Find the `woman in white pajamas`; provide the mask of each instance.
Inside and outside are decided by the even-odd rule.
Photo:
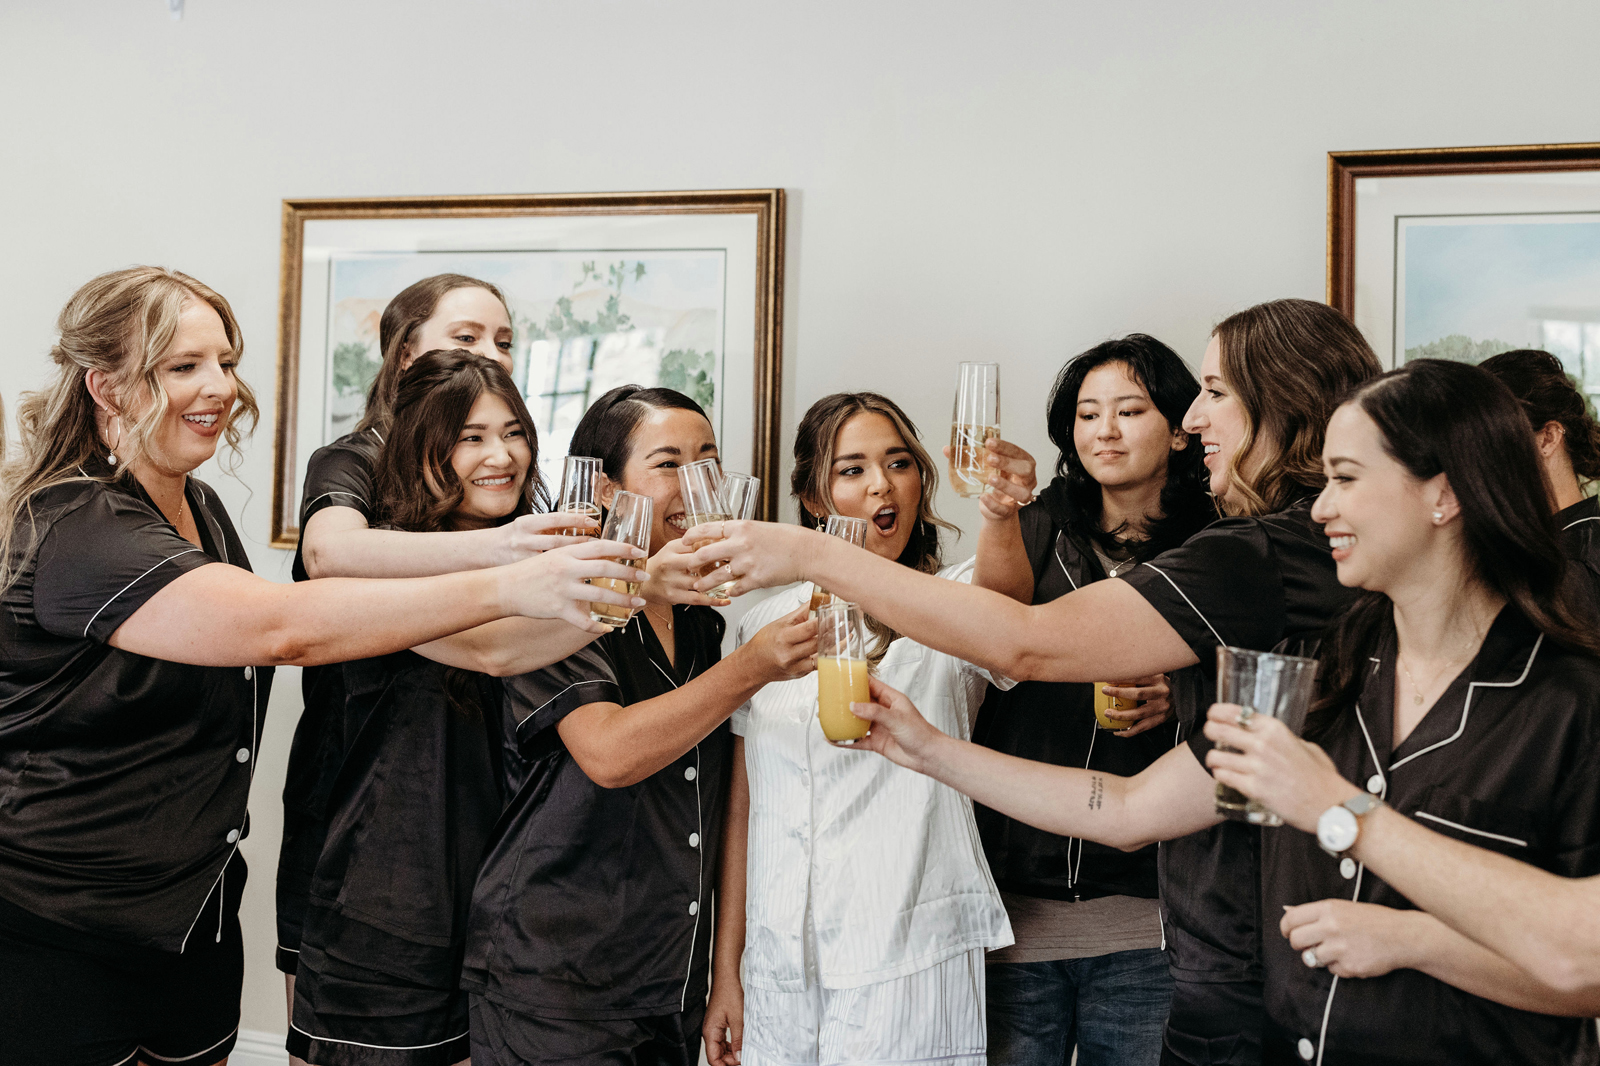
[[[742,925],[736,911],[719,924],[713,986],[704,1030],[712,1066],[786,1066],[919,1061],[981,1065],[985,1062],[984,951],[1013,943],[1010,925],[983,855],[969,800],[953,790],[826,740],[817,723],[817,680],[808,676],[765,686],[731,720],[743,758],[736,757],[735,789],[748,788],[747,902]],[[953,580],[971,581],[972,561],[939,570],[939,521],[931,506],[938,476],[912,425],[894,403],[874,393],[830,395],[814,404],[798,428],[792,486],[808,526],[820,525],[830,513],[866,519],[868,551]],[[967,739],[990,680],[1006,688],[1013,683],[898,635],[869,619],[872,671],[891,685],[910,686],[941,729]],[[812,590],[804,583],[780,591],[745,614],[737,634],[741,644],[769,622],[802,609]],[[994,457],[1018,470],[994,473],[985,507],[1013,507],[1031,496],[1032,466]],[[730,839],[729,868],[739,862],[738,842]]]

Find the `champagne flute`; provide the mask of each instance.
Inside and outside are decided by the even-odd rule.
[[[593,527],[573,526],[560,531],[562,535],[599,537],[601,509],[599,505],[598,488],[601,471],[601,459],[593,457],[568,455],[565,459],[562,482],[556,509],[559,512],[572,514],[593,519],[596,523]]]
[[[719,459],[710,458],[688,463],[677,469],[688,528],[708,522],[726,521],[730,516],[725,507],[722,496],[723,476]],[[696,574],[697,579],[707,577],[719,564],[705,564]]]
[[[950,464],[949,468],[951,485],[958,495],[969,498],[981,495],[987,483],[986,440],[1000,437],[999,364],[990,362],[961,362],[952,420]]]
[[[850,709],[851,702],[870,702],[869,663],[864,650],[863,617],[859,605],[836,599],[818,610],[818,655],[816,669],[818,681],[818,718],[825,737],[834,743],[851,744],[867,734],[872,723],[853,714]]]
[[[836,515],[829,515],[826,520],[824,530],[827,534],[841,538],[857,547],[864,548],[868,523],[865,519]],[[810,610],[814,612],[835,600],[833,596],[814,583],[810,601]]]
[[[602,536],[606,540],[612,540],[638,547],[648,552],[652,530],[653,512],[653,498],[647,496],[619,490],[612,500]],[[590,611],[592,620],[617,628],[626,625],[635,612],[634,608],[599,602],[590,602]],[[630,597],[637,596],[640,582],[611,578],[587,579],[588,584],[623,593]]]
[[[753,517],[758,502],[761,479],[752,475],[730,472],[723,475],[722,493],[723,509],[728,519],[748,519]],[[708,595],[714,598],[726,598],[735,580],[730,576],[728,581],[723,582],[709,591]]]

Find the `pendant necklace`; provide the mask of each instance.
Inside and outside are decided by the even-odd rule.
[[[671,609],[669,606],[666,618],[662,620],[661,616],[652,613],[648,604],[644,609],[647,615],[659,621],[664,621],[667,628],[671,633],[674,629],[674,622]]]

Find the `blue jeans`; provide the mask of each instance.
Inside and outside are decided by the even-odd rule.
[[[1139,949],[1088,958],[1032,963],[989,963],[987,969],[988,1060],[991,1066],[1069,1066],[1076,1045],[1078,1066],[1158,1066],[1173,985],[1164,950]]]

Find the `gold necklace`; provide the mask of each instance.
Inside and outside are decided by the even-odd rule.
[[[652,613],[648,604],[644,608],[647,615],[659,621],[664,621],[670,633],[674,630],[674,625],[672,613],[670,606],[669,607],[665,619]]]
[[[1408,681],[1413,691],[1413,699],[1414,705],[1421,705],[1424,701],[1423,689],[1418,686],[1412,673],[1406,664],[1404,659],[1397,650],[1396,658]],[[1432,678],[1429,684],[1430,689],[1452,666],[1465,661],[1460,659],[1452,659],[1446,661],[1444,665]],[[1476,647],[1481,644],[1482,636],[1477,636],[1472,646]],[[1467,661],[1472,657],[1468,654]]]

